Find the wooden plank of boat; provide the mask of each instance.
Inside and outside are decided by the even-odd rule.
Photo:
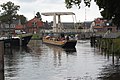
[[[43,42],[46,43],[57,45],[64,45],[65,41],[60,41],[49,39],[47,39],[43,38]]]
[[[64,40],[60,41],[49,39],[43,38],[43,43],[52,44],[53,45],[60,46],[64,48],[74,48],[76,46],[77,40]]]

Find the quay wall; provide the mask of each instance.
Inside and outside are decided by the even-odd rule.
[[[4,80],[4,42],[2,41],[0,41],[0,80]]]

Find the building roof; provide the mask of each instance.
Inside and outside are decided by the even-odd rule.
[[[97,28],[95,29],[99,28],[103,28],[103,26],[94,26],[94,28]]]
[[[43,26],[43,22],[38,18],[34,17],[34,18],[28,21],[26,25],[28,26],[26,27],[34,27],[34,26],[38,27],[42,27]]]

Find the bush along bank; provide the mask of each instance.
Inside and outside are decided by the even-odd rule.
[[[108,53],[113,54],[111,53],[120,54],[120,38],[96,38],[95,48],[96,47],[100,49],[100,50],[105,52]]]

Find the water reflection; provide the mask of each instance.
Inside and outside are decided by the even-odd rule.
[[[29,53],[31,50],[28,46],[21,47],[17,46],[16,47],[6,48],[5,49],[5,53],[6,55],[13,54],[18,54],[16,53],[20,52],[18,53],[25,52]]]
[[[18,66],[19,66],[19,62],[21,62],[20,59],[21,59],[25,56],[22,56],[26,53],[29,53],[31,51],[29,47],[25,46],[27,47],[17,47],[5,48],[5,58],[4,56],[5,62],[5,66],[6,64],[5,69],[5,76],[6,76],[5,80],[8,79],[8,80],[10,79],[6,77],[12,77],[12,78],[17,76],[18,73],[16,73],[20,71],[18,70],[20,70]]]
[[[77,54],[76,51],[77,53],[76,48],[67,48],[65,49],[64,47],[64,51],[65,50],[67,55],[77,55]]]
[[[68,55],[76,55],[76,48],[63,48],[61,47],[48,44],[45,44],[47,47],[53,51],[54,63],[55,66],[61,66],[61,61],[62,59],[61,58],[63,54],[66,54],[66,58]]]
[[[71,55],[76,55],[76,48],[63,48],[61,47],[48,44],[44,44],[46,45],[50,48],[53,49],[54,53],[59,53],[57,54],[62,53],[63,50],[67,55],[73,54]]]
[[[109,59],[107,56],[108,60],[112,63],[107,64],[109,65],[104,65],[103,68],[99,68],[101,69],[101,71],[98,78],[100,80],[119,80],[120,78],[120,59],[119,61],[120,57],[120,54],[116,55],[115,56],[113,52],[112,56],[109,55]]]
[[[91,48],[89,41],[80,43],[82,42],[77,43],[76,48],[74,49],[67,49],[51,45],[42,44],[42,42],[38,40],[34,40],[29,43],[28,47],[17,47],[10,49],[6,49],[5,52],[5,80],[119,80],[120,72],[120,63],[119,61],[120,55],[116,55],[112,54],[112,55],[104,53],[99,52],[99,49],[95,48]]]

